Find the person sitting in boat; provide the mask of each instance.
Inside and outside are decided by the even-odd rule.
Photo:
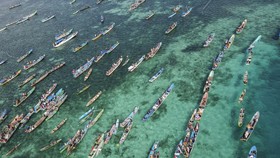
[[[16,104],[19,104],[20,102],[20,100],[18,99],[16,99]]]

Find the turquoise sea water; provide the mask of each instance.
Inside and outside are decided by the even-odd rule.
[[[44,152],[38,150],[54,139],[62,138],[64,143],[85,125],[78,124],[78,118],[90,108],[84,106],[91,97],[101,90],[104,94],[92,105],[99,109],[104,108],[105,112],[96,125],[91,128],[84,139],[70,157],[87,157],[93,143],[99,134],[109,129],[116,119],[124,120],[137,105],[141,108],[134,118],[134,124],[124,144],[118,145],[123,129],[119,128],[118,132],[103,149],[99,157],[120,158],[138,158],[147,157],[150,148],[156,139],[160,141],[159,148],[161,157],[172,157],[177,144],[184,137],[186,125],[194,108],[198,107],[202,94],[202,89],[211,67],[213,58],[217,55],[223,46],[225,39],[229,38],[242,21],[247,18],[248,24],[241,34],[237,35],[232,47],[226,52],[222,62],[216,70],[207,105],[200,125],[200,131],[191,158],[246,157],[251,146],[256,145],[258,149],[258,157],[277,158],[280,153],[278,149],[279,141],[279,105],[278,101],[280,84],[279,67],[279,46],[280,42],[272,39],[279,27],[280,16],[279,1],[275,0],[265,1],[245,0],[247,1],[212,0],[207,7],[203,10],[208,1],[199,0],[195,1],[169,0],[148,0],[135,10],[131,12],[127,12],[133,0],[107,0],[96,6],[95,1],[83,0],[78,0],[71,6],[67,0],[61,1],[51,0],[47,1],[23,0],[22,6],[9,10],[9,6],[19,2],[3,0],[0,4],[0,28],[37,10],[38,14],[22,24],[11,26],[6,30],[0,32],[0,60],[8,59],[7,63],[0,65],[0,78],[8,75],[23,67],[26,62],[37,58],[46,53],[46,58],[32,69],[25,71],[5,86],[0,87],[0,109],[7,108],[11,111],[7,119],[1,124],[0,128],[9,123],[16,114],[26,113],[29,108],[34,106],[41,94],[55,82],[66,91],[69,96],[56,115],[50,120],[45,122],[32,133],[26,134],[23,129],[17,130],[9,142],[0,146],[1,157],[19,142],[23,144],[10,156],[23,158],[60,157],[66,157],[66,153],[60,155],[59,150],[62,143]],[[17,85],[32,73],[42,73],[60,61],[65,61],[66,65],[49,76],[43,81],[37,85],[35,93],[17,108],[12,106],[20,94],[31,89],[29,84],[20,90]],[[110,54],[105,56],[97,63],[92,64],[93,72],[88,81],[84,82],[83,78],[85,74],[75,80],[72,76],[71,71],[84,64],[86,60],[98,54],[102,50],[113,45],[117,40],[121,44]],[[254,132],[248,142],[238,141],[246,126],[239,128],[237,124],[240,107],[244,105],[246,112],[244,122],[245,126],[256,111],[260,111],[260,119]],[[173,81],[175,87],[163,104],[150,120],[144,123],[140,120],[156,100]],[[72,28],[79,33],[77,37],[59,48],[53,48],[54,35],[63,30]],[[161,40],[163,46],[155,57],[142,63],[134,72],[128,73],[127,67],[144,55]],[[77,53],[73,53],[71,49],[91,38],[110,23],[115,21],[116,25],[110,33],[93,42]],[[193,10],[187,17],[183,18],[177,15],[170,19],[166,18],[173,13],[171,9],[179,4],[193,6]],[[109,78],[104,74],[121,55],[130,57],[130,61],[126,66],[118,68]],[[244,64],[247,56],[245,51],[258,35],[262,35],[262,39],[257,43],[250,67]],[[245,69],[249,71],[249,81],[247,87],[247,93],[242,105],[238,104],[238,99],[244,87],[242,80]],[[202,43],[212,31],[216,33],[215,39],[208,48],[202,48]],[[54,136],[49,132],[64,118],[69,118],[66,123]],[[166,71],[153,83],[148,82],[149,78],[158,71],[163,66]],[[35,51],[21,63],[17,63],[16,59],[31,48]],[[164,34],[165,30],[175,21],[179,22],[177,28],[168,35]],[[80,95],[76,95],[77,89],[91,83],[91,88]],[[41,117],[42,113],[33,115],[27,125],[32,125]],[[91,5],[89,9],[72,16],[72,13],[86,5]],[[157,14],[148,21],[144,18],[149,14],[149,10],[155,10]],[[45,23],[41,23],[41,19],[54,14],[56,18]],[[105,18],[104,24],[99,24],[101,13]]]

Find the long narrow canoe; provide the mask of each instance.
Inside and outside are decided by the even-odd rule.
[[[5,60],[0,61],[0,65],[4,64],[7,60],[8,59],[3,59]]]
[[[102,35],[104,35],[108,33],[114,28],[115,24],[113,21],[109,27],[108,25],[108,28],[102,32]]]
[[[243,108],[240,109],[240,110],[238,122],[238,127],[242,127],[245,113],[245,109]]]
[[[99,119],[102,115],[104,111],[104,109],[102,109],[93,120],[90,120],[86,126],[88,128],[90,128],[95,125],[95,124]]]
[[[21,83],[18,87],[21,88],[22,87],[30,81],[37,75],[35,74],[34,74],[30,76]]]
[[[32,109],[29,110],[29,111],[20,122],[21,124],[19,128],[19,129],[23,128],[30,119],[33,114],[34,114],[34,110]]]
[[[154,81],[163,73],[164,69],[165,68],[161,68],[158,72],[149,79],[149,82],[153,83],[152,82]]]
[[[22,144],[20,143],[15,146],[5,154],[6,157],[13,153],[14,151],[18,149],[18,147]]]
[[[169,27],[165,32],[165,34],[169,34],[170,32],[176,28],[177,24],[177,22],[174,22],[173,24],[169,26]]]
[[[33,87],[29,92],[25,93],[24,92],[21,98],[16,100],[16,102],[14,106],[17,107],[18,106],[22,103],[35,91],[36,87]]]
[[[209,91],[212,84],[212,81],[214,77],[214,72],[212,69],[211,72],[210,72],[206,82],[203,89],[203,93],[208,92]]]
[[[85,113],[79,117],[79,121],[80,120],[84,118],[90,114],[92,111],[93,113],[94,107],[93,107]]]
[[[13,5],[9,7],[9,9],[13,9],[21,6],[21,3],[19,3],[14,5]]]
[[[248,82],[248,71],[245,71],[244,75],[243,76],[243,82],[245,86]]]
[[[27,19],[32,17],[36,15],[37,15],[37,10],[32,13],[24,17],[23,18],[23,19],[27,18]]]
[[[238,28],[237,26],[236,33],[236,34],[240,34],[243,30],[245,27],[247,23],[247,19],[245,19],[241,24]]]
[[[87,90],[91,85],[88,85],[84,87],[82,88],[84,89],[78,90],[77,94],[80,94]]]
[[[75,32],[71,34],[66,37],[59,39],[53,43],[53,47],[57,47],[56,48],[64,44],[72,39],[77,36],[78,32]]]
[[[52,134],[58,130],[66,123],[67,119],[66,117],[64,120],[63,120],[57,125],[56,126],[51,132],[51,134]]]
[[[147,52],[147,56],[146,54],[145,58],[147,60],[151,58],[154,57],[161,47],[162,46],[162,42],[159,42],[156,47],[152,48],[148,54]]]
[[[7,118],[8,114],[8,110],[7,109],[3,109],[5,110],[1,111],[0,116],[0,124]]]
[[[129,122],[126,127],[121,138],[119,142],[119,144],[123,144],[126,139],[128,135],[131,130],[133,124],[133,120],[129,121]]]
[[[86,81],[89,77],[91,74],[93,69],[91,68],[90,68],[87,73],[85,77],[84,76],[84,81]]]
[[[21,62],[23,60],[29,55],[33,52],[33,49],[30,49],[28,52],[19,58],[18,57],[17,62]]]
[[[226,40],[224,48],[224,51],[229,49],[233,43],[235,38],[235,34],[231,34],[233,35],[227,40]]]
[[[1,86],[6,84],[12,80],[16,77],[21,73],[21,70],[18,70],[18,71],[14,73],[14,74],[4,78],[0,80],[0,84]]]
[[[239,98],[239,99],[238,103],[242,103],[246,94],[246,89],[244,89],[241,94]]]
[[[116,63],[113,63],[110,69],[106,71],[106,76],[110,76],[119,66],[121,63],[123,59],[122,55],[117,61]]]
[[[158,146],[159,142],[160,141],[156,141],[153,145],[151,149],[150,150],[148,158],[159,158],[159,151],[157,151],[157,149],[159,145]]]
[[[56,35],[55,36],[55,40],[58,40],[67,36],[74,30],[72,29],[68,30],[70,31],[66,31],[64,30],[63,32]]]
[[[19,126],[20,124],[20,122],[23,118],[23,114],[19,115],[16,115],[15,117],[9,125],[5,126],[3,130],[1,130],[6,132],[0,133],[0,143],[7,143]]]
[[[49,149],[50,148],[54,146],[60,142],[61,142],[62,139],[57,139],[59,140],[55,140],[53,141],[48,145],[40,149],[40,151],[44,151]]]
[[[93,57],[89,60],[83,65],[77,69],[73,69],[72,72],[74,78],[77,78],[78,77],[83,73],[90,68],[95,58],[96,57]]]
[[[47,17],[41,20],[42,23],[46,22],[56,17],[54,16],[56,15],[52,15],[52,16]]]
[[[119,119],[117,119],[116,123],[114,123],[109,131],[108,130],[105,136],[104,143],[105,144],[107,144],[110,140],[113,134],[116,134],[117,132],[118,127],[119,123]]]
[[[148,20],[155,15],[156,12],[155,11],[151,11],[151,14],[150,14],[144,19]]]
[[[104,133],[102,133],[102,134],[98,136],[96,140],[95,139],[94,144],[91,148],[91,150],[88,156],[88,158],[93,158],[97,156],[99,156],[97,155],[101,152],[103,145],[104,147]]]
[[[30,61],[25,65],[22,67],[26,70],[27,70],[34,66],[40,62],[45,58],[45,54],[41,56],[36,60]]]
[[[123,129],[126,125],[127,127],[127,125],[133,118],[138,111],[139,109],[140,108],[136,106],[132,112],[130,114],[120,125],[120,127],[123,127]]]
[[[131,72],[135,70],[144,60],[145,59],[145,55],[143,55],[137,62],[132,64],[132,65],[128,67],[128,71]]]
[[[77,52],[83,48],[87,45],[89,41],[85,41],[85,42],[81,44],[74,48],[73,47],[73,52]]]
[[[185,12],[183,12],[181,16],[183,17],[187,17],[185,16],[189,15],[193,8],[192,7],[190,8]]]
[[[250,45],[247,50],[250,50],[254,48],[256,44],[261,38],[263,36],[259,35]]]
[[[87,107],[93,103],[93,102],[99,98],[102,93],[102,91],[100,91],[91,99],[90,99],[86,105]]]

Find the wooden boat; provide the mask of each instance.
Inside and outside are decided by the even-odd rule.
[[[33,52],[33,49],[30,49],[28,52],[19,58],[18,57],[17,62],[21,62],[23,60],[29,55]]]
[[[123,59],[122,55],[117,61],[116,63],[113,63],[110,69],[106,71],[106,76],[110,76],[119,66],[121,63]]]
[[[5,28],[1,28],[0,31],[1,32],[7,29],[7,27],[3,27]]]
[[[80,90],[78,90],[77,94],[80,94],[87,90],[91,85],[88,85],[86,86]]]
[[[76,2],[76,0],[73,0],[69,3],[72,4]]]
[[[248,71],[245,71],[243,78],[243,82],[245,86],[248,82]]]
[[[47,17],[41,20],[42,23],[46,22],[56,17],[54,16],[56,15],[52,15],[52,16]]]
[[[40,149],[40,151],[44,151],[49,149],[50,148],[54,146],[60,142],[61,142],[62,139],[57,139],[59,140],[55,140],[53,141],[48,145]]]
[[[107,51],[106,50],[102,50],[99,55],[95,58],[94,62],[98,62],[106,53]]]
[[[128,71],[131,72],[135,70],[144,60],[145,59],[145,55],[143,55],[137,62],[132,64],[132,65],[128,67]]]
[[[5,154],[6,157],[13,153],[14,151],[18,149],[18,147],[22,144],[20,143],[15,146]]]
[[[181,5],[179,5],[175,6],[172,10],[173,12],[177,12],[183,7]]]
[[[65,62],[61,62],[63,63],[58,64],[53,67],[52,68],[49,72],[50,73],[51,73],[57,70],[65,65]]]
[[[163,73],[164,69],[165,68],[161,68],[156,74],[149,79],[149,83],[150,81],[151,83],[155,80]]]
[[[84,78],[84,81],[86,81],[89,77],[91,74],[93,69],[91,67],[88,72]]]
[[[16,23],[17,25],[22,23],[30,19],[28,18],[21,18],[23,19],[19,19]]]
[[[150,150],[148,158],[159,158],[159,151],[157,151],[157,149],[159,145],[158,146],[159,142],[160,141],[156,141],[153,145],[151,149]]]
[[[245,109],[243,108],[240,109],[240,110],[238,122],[238,127],[242,127],[245,113]]]
[[[30,85],[33,86],[34,86],[43,80],[50,74],[49,71],[46,71],[43,75],[39,76],[41,77],[35,81]]]
[[[103,36],[104,35],[108,33],[114,28],[115,24],[113,21],[110,26],[107,27],[107,29],[101,32]]]
[[[95,124],[99,119],[102,115],[104,111],[104,109],[102,109],[93,120],[90,120],[86,126],[86,128],[90,128],[95,125]]]
[[[249,152],[248,157],[249,158],[257,158],[257,150],[256,146],[252,146]]]
[[[27,133],[31,133],[33,131],[44,122],[47,117],[48,116],[43,115],[35,124],[28,127],[25,131]]]
[[[123,66],[125,66],[129,61],[130,60],[128,56],[126,56],[126,60],[125,61],[122,65]]]
[[[58,47],[64,44],[72,39],[77,36],[78,32],[75,32],[71,34],[66,37],[59,39],[53,43],[53,46],[57,48]]]
[[[213,62],[212,70],[214,70],[218,68],[219,64],[222,60],[223,56],[224,58],[224,53],[222,50],[216,57]]]
[[[73,150],[76,149],[78,144],[82,141],[88,130],[88,128],[84,128],[83,130],[78,130],[74,137],[71,140],[70,138],[70,142],[64,143],[66,144],[65,148],[62,148],[61,152],[63,152],[66,148],[67,150],[67,154],[68,156],[72,154]]]
[[[66,117],[64,120],[63,120],[57,125],[56,126],[51,132],[51,134],[52,134],[58,130],[66,123],[67,119]]]
[[[112,45],[107,51],[106,49],[106,54],[108,54],[112,52],[119,44],[118,40],[114,45]]]
[[[104,16],[102,14],[100,17],[100,22],[101,24],[104,23]]]
[[[117,119],[116,123],[112,125],[111,129],[106,133],[104,140],[104,144],[107,144],[110,140],[112,136],[112,135],[117,133],[117,131],[119,124],[119,120]]]
[[[30,91],[26,93],[22,93],[22,97],[18,99],[16,99],[16,104],[15,102],[14,106],[17,107],[22,103],[35,91],[36,87],[33,87]]]
[[[262,36],[260,34],[250,45],[247,50],[249,51],[253,49],[258,41],[260,40]]]
[[[13,9],[21,6],[21,3],[19,3],[14,5],[13,5],[9,7],[9,9]]]
[[[73,13],[74,15],[85,10],[90,8],[90,6],[88,5],[86,6],[85,6],[82,8],[78,10]]]
[[[3,59],[5,60],[0,61],[0,65],[4,64],[7,60],[8,59]]]
[[[175,22],[170,26],[169,27],[165,32],[165,34],[169,34],[170,32],[176,28],[177,24],[177,22]]]
[[[206,41],[204,42],[203,47],[208,47],[213,40],[215,36],[215,33],[211,33],[208,37]]]
[[[93,110],[92,112],[91,112],[85,117],[78,122],[81,124],[82,124],[87,121],[87,120],[93,116],[94,112]]]
[[[128,124],[133,118],[138,111],[139,109],[140,108],[136,106],[132,112],[130,114],[120,125],[120,127],[124,127],[123,128],[127,126]]]
[[[246,65],[250,65],[253,55],[253,51],[251,49],[248,53],[248,56],[246,60]]]
[[[243,30],[245,27],[247,23],[247,19],[245,19],[241,24],[238,28],[237,26],[236,33],[236,34],[240,34]]]
[[[7,118],[8,114],[8,110],[7,109],[3,109],[5,110],[1,111],[0,116],[0,124]]]
[[[37,10],[32,13],[22,18],[24,19],[28,19],[36,15],[37,15]]]
[[[174,85],[172,82],[171,84],[165,91],[161,96],[162,97],[159,97],[153,106],[145,115],[142,120],[143,121],[147,121],[158,109],[162,104],[166,98],[167,98],[174,87]]]
[[[78,77],[87,70],[89,69],[93,62],[95,57],[93,57],[89,60],[83,65],[77,69],[72,70],[73,77],[76,78]]]
[[[27,62],[27,64],[22,67],[26,70],[27,70],[34,66],[44,59],[45,58],[45,54],[41,56],[36,60],[31,61]]]
[[[199,130],[199,122],[197,122],[193,130],[190,135],[189,142],[188,140],[187,146],[184,146],[185,149],[183,150],[187,151],[183,153],[184,155],[184,157],[189,158],[192,151],[194,147],[197,137]]]
[[[129,11],[131,11],[137,8],[143,3],[146,1],[144,0],[137,0],[132,4],[131,5],[129,9]]]
[[[133,120],[130,120],[127,125],[120,140],[119,143],[120,144],[124,143],[124,142],[126,139],[131,129],[133,124]]]
[[[246,93],[246,89],[244,89],[241,94],[239,98],[239,101],[237,102],[242,103],[243,101]]]
[[[224,48],[224,51],[230,48],[233,43],[235,38],[235,34],[234,34],[229,38],[231,39],[226,40]]]
[[[178,144],[174,153],[174,158],[180,158],[180,156],[183,152],[182,149],[183,145],[183,141],[181,140],[179,144]]]
[[[33,78],[37,75],[35,74],[33,74],[30,76],[21,83],[18,87],[21,88],[22,87],[33,79],[35,79]]]
[[[96,4],[100,4],[103,0],[96,0]]]
[[[93,40],[91,41],[94,41],[101,37],[103,35],[102,32],[98,34],[95,34],[95,37],[91,39]]]
[[[9,125],[3,127],[5,128],[1,131],[3,131],[0,135],[0,143],[7,143],[19,126],[20,124],[20,122],[23,118],[23,114],[19,115],[16,115],[15,117]]]
[[[239,139],[242,141],[247,141],[250,137],[253,132],[256,125],[259,119],[260,115],[259,111],[257,111],[254,115],[250,121],[247,125],[245,130],[241,138]]]
[[[14,25],[19,21],[17,20],[15,21],[14,21],[5,25],[7,27],[13,25]]]
[[[34,114],[34,110],[32,109],[33,108],[29,109],[29,111],[20,122],[21,124],[19,127],[19,129],[23,128],[30,119],[33,114]]]
[[[94,97],[90,99],[86,105],[87,107],[90,106],[94,101],[95,103],[95,99],[96,101],[100,96],[102,93],[102,91],[99,91]]]
[[[99,156],[97,155],[101,152],[103,145],[104,147],[104,133],[103,133],[99,135],[95,141],[93,147],[92,145],[91,150],[88,156],[88,158],[93,158],[97,156]]]
[[[6,84],[12,80],[16,77],[21,73],[21,70],[18,70],[18,71],[14,73],[14,74],[7,77],[4,77],[4,78],[0,80],[0,84],[1,86]]]
[[[41,99],[46,100],[48,96],[52,93],[57,86],[57,83],[54,83],[43,95],[42,93]]]
[[[159,42],[156,47],[151,49],[149,53],[147,53],[147,55],[145,57],[146,61],[147,60],[151,58],[154,57],[161,47],[162,46],[162,42]]]
[[[73,47],[73,52],[77,52],[83,48],[87,45],[89,41],[85,41],[85,42],[74,48]]]
[[[62,33],[55,35],[55,40],[58,40],[67,36],[74,30],[72,29],[70,29],[70,30],[66,32],[65,29]]]
[[[93,112],[94,108],[93,106],[92,108],[85,113],[79,117],[79,120],[81,120],[87,116],[91,113]]]
[[[144,19],[148,20],[155,15],[156,12],[155,11],[151,11],[151,14],[150,14]]]
[[[215,71],[211,70],[208,77],[203,89],[203,93],[204,93],[209,91],[212,84],[212,81],[214,76],[214,72]]]
[[[190,15],[191,10],[192,12],[192,7],[190,8],[185,12],[183,12],[181,16],[184,17],[186,17],[189,13]]]
[[[206,91],[203,96],[200,103],[199,107],[201,108],[205,108],[206,104],[207,104],[208,96],[208,91]]]
[[[54,105],[51,107],[53,108],[48,111],[44,113],[46,114],[47,112],[47,116],[46,121],[47,121],[53,117],[57,112],[62,104],[64,103],[68,96],[69,95],[63,94],[55,105]]]
[[[167,17],[170,18],[171,18],[177,14],[175,11],[173,14],[172,12],[172,14]]]

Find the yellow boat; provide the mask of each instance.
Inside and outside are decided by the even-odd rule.
[[[88,86],[85,86],[82,90],[78,91],[77,95],[78,94],[80,94],[88,89],[91,85],[86,85]]]
[[[93,69],[91,67],[88,72],[84,78],[84,81],[86,81],[89,77],[91,74]]]

